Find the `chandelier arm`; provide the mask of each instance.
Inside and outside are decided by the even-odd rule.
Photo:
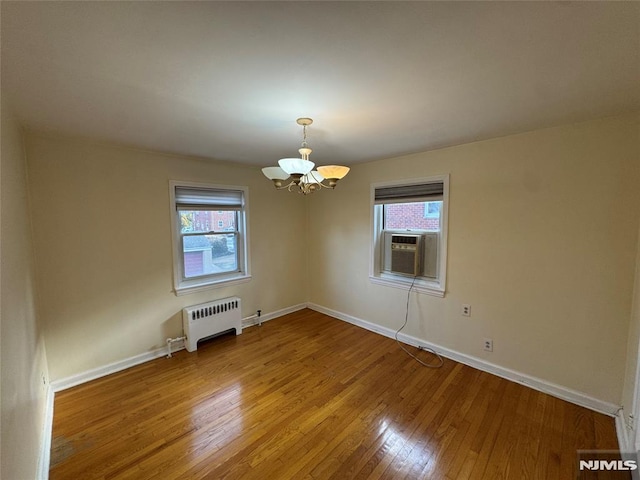
[[[280,190],[289,189],[290,186],[296,183],[292,181],[292,182],[289,183],[285,185],[279,186],[281,187],[276,187],[277,190]]]
[[[317,181],[312,183],[313,185],[317,185],[322,188],[331,189],[333,188],[323,183],[325,179],[321,180],[323,181]]]
[[[305,193],[305,189],[304,184],[301,183],[303,182],[296,183],[295,181],[291,182],[287,187],[288,192]]]
[[[305,183],[301,182],[300,187],[299,193],[306,195],[313,193],[314,193],[315,189],[315,188],[312,187],[316,184],[314,183]]]

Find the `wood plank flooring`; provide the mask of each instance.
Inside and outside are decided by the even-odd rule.
[[[576,479],[578,449],[618,449],[613,419],[447,359],[441,369],[427,369],[405,354],[393,340],[307,309],[244,330],[242,336],[225,335],[200,345],[197,353],[177,352],[172,359],[162,358],[56,394],[50,479],[357,479]],[[422,360],[432,360],[426,352],[418,352]]]

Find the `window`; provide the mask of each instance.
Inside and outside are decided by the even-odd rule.
[[[442,205],[442,201],[428,201],[430,202],[425,202],[424,217],[427,218],[440,218]]]
[[[412,283],[417,291],[438,296],[445,296],[448,194],[449,177],[446,175],[408,181],[379,183],[372,185],[372,253],[370,267],[370,278],[373,283],[408,289]]]
[[[247,187],[218,186],[189,183],[170,182],[170,191],[171,196],[174,261],[174,286],[177,294],[182,294],[231,283],[248,281],[250,277],[248,270],[247,199]]]

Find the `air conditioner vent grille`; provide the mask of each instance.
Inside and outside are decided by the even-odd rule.
[[[392,235],[392,244],[408,244],[417,245],[419,237],[417,236],[396,235]]]
[[[396,231],[383,231],[382,242],[381,271],[386,273],[416,277],[437,278],[438,269],[439,232],[403,233]]]

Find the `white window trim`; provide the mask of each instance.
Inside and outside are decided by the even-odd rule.
[[[170,214],[172,238],[173,278],[175,295],[179,296],[216,288],[244,283],[251,280],[250,266],[249,229],[249,196],[248,187],[244,186],[225,185],[171,180],[169,184],[170,196]],[[181,246],[180,235],[178,231],[178,218],[175,197],[175,186],[188,187],[195,187],[226,190],[239,190],[243,192],[244,203],[243,214],[238,216],[238,230],[243,241],[238,241],[239,256],[238,260],[241,271],[218,275],[214,278],[208,277],[199,277],[189,280],[182,279],[182,264],[180,248]]]
[[[447,263],[447,250],[449,194],[449,174],[419,178],[414,178],[395,181],[381,182],[371,184],[370,197],[371,226],[370,237],[369,276],[371,283],[407,290],[413,285],[413,290],[425,294],[440,297],[444,297],[446,289]],[[382,256],[381,233],[383,229],[383,219],[382,208],[375,208],[375,188],[436,182],[443,182],[443,201],[441,214],[440,251],[438,270],[440,275],[437,281],[424,278],[414,278],[382,272]]]

